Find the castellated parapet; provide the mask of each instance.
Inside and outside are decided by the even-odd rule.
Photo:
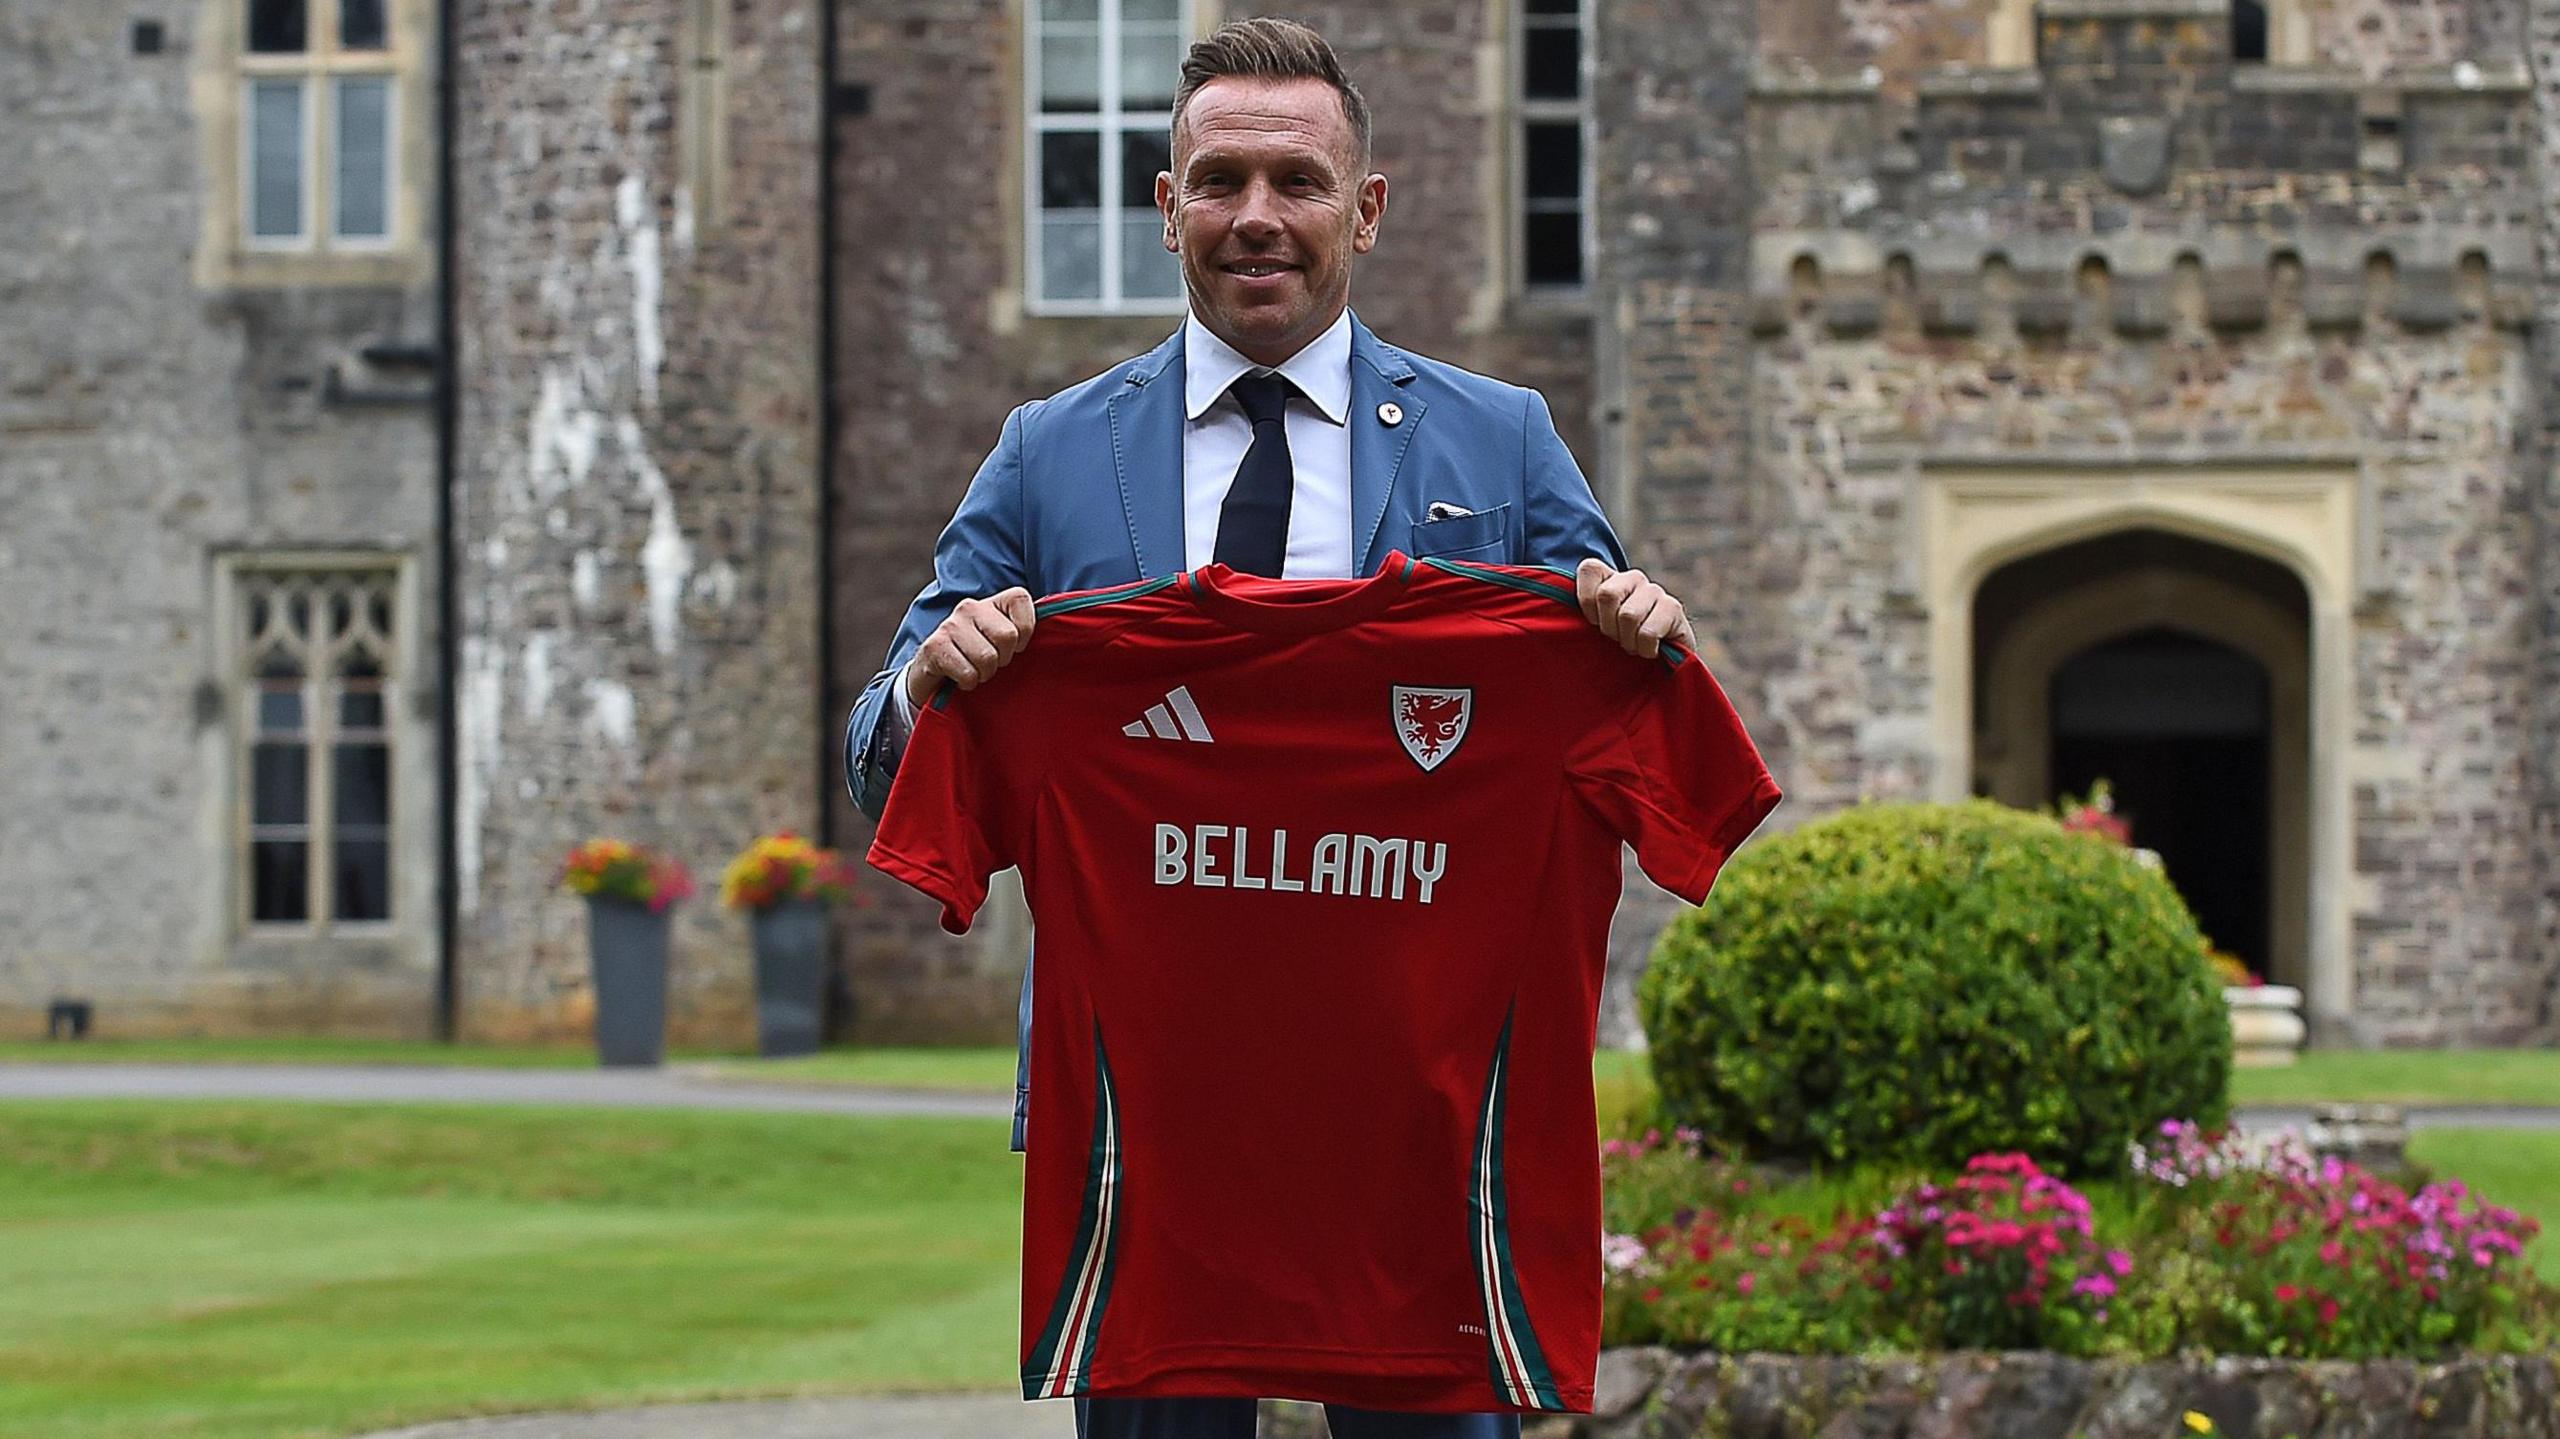
[[[2231,63],[2217,7],[2172,0],[2049,0],[2040,8],[2041,56],[2033,68],[1945,68],[1896,93],[1872,70],[1850,75],[1767,68],[1755,77],[1750,135],[1759,181],[1750,266],[1755,330],[1767,336],[1804,322],[1843,336],[1897,327],[1939,334],[2189,336],[2269,327],[2442,329],[2469,320],[2519,328],[2532,316],[2535,219],[2528,160],[2534,124],[2527,73],[2520,63],[2454,65],[2388,75]]]

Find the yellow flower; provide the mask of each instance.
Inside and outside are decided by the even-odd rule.
[[[2189,1410],[2184,1413],[2183,1421],[2190,1430],[2200,1434],[2210,1434],[2216,1432],[2212,1420],[2200,1411]]]

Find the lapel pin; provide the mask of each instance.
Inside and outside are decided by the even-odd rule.
[[[1391,427],[1399,425],[1404,416],[1401,406],[1393,402],[1386,402],[1379,405],[1376,412],[1378,419],[1385,425]]]

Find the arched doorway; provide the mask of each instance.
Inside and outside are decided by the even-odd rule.
[[[2135,842],[2162,854],[2165,868],[2211,942],[2265,974],[2270,967],[2271,853],[2271,733],[2268,674],[2263,666],[2233,647],[2177,630],[2159,627],[2090,645],[2056,668],[2050,682],[2050,784],[2060,794],[2085,794],[2102,781],[2110,786],[2116,813],[2129,827]]]
[[[2299,985],[2308,979],[2310,608],[2302,583],[2282,565],[2199,539],[2155,529],[2133,528],[2062,544],[2002,565],[1984,578],[1973,603],[1973,792],[2039,808],[2105,778],[2139,845],[2157,850],[2210,940],[2275,980]]]

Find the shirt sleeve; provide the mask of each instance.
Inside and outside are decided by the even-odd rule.
[[[1002,742],[1001,708],[994,690],[974,696],[948,689],[917,714],[883,816],[866,858],[875,867],[940,902],[942,928],[953,934],[965,933],[986,896],[991,876],[1015,865],[1028,838],[1021,832],[1031,808],[1026,769]]]
[[[1658,884],[1692,904],[1703,903],[1724,861],[1778,804],[1783,795],[1720,686],[1696,654],[1682,652],[1676,664],[1612,654],[1608,677],[1597,688],[1601,709],[1569,764],[1570,777],[1589,804],[1634,850],[1642,870]]]
[[[892,678],[887,702],[882,710],[876,739],[878,763],[894,775],[916,724],[918,710],[907,694],[906,680],[916,661],[912,657],[906,664],[899,667]]]

